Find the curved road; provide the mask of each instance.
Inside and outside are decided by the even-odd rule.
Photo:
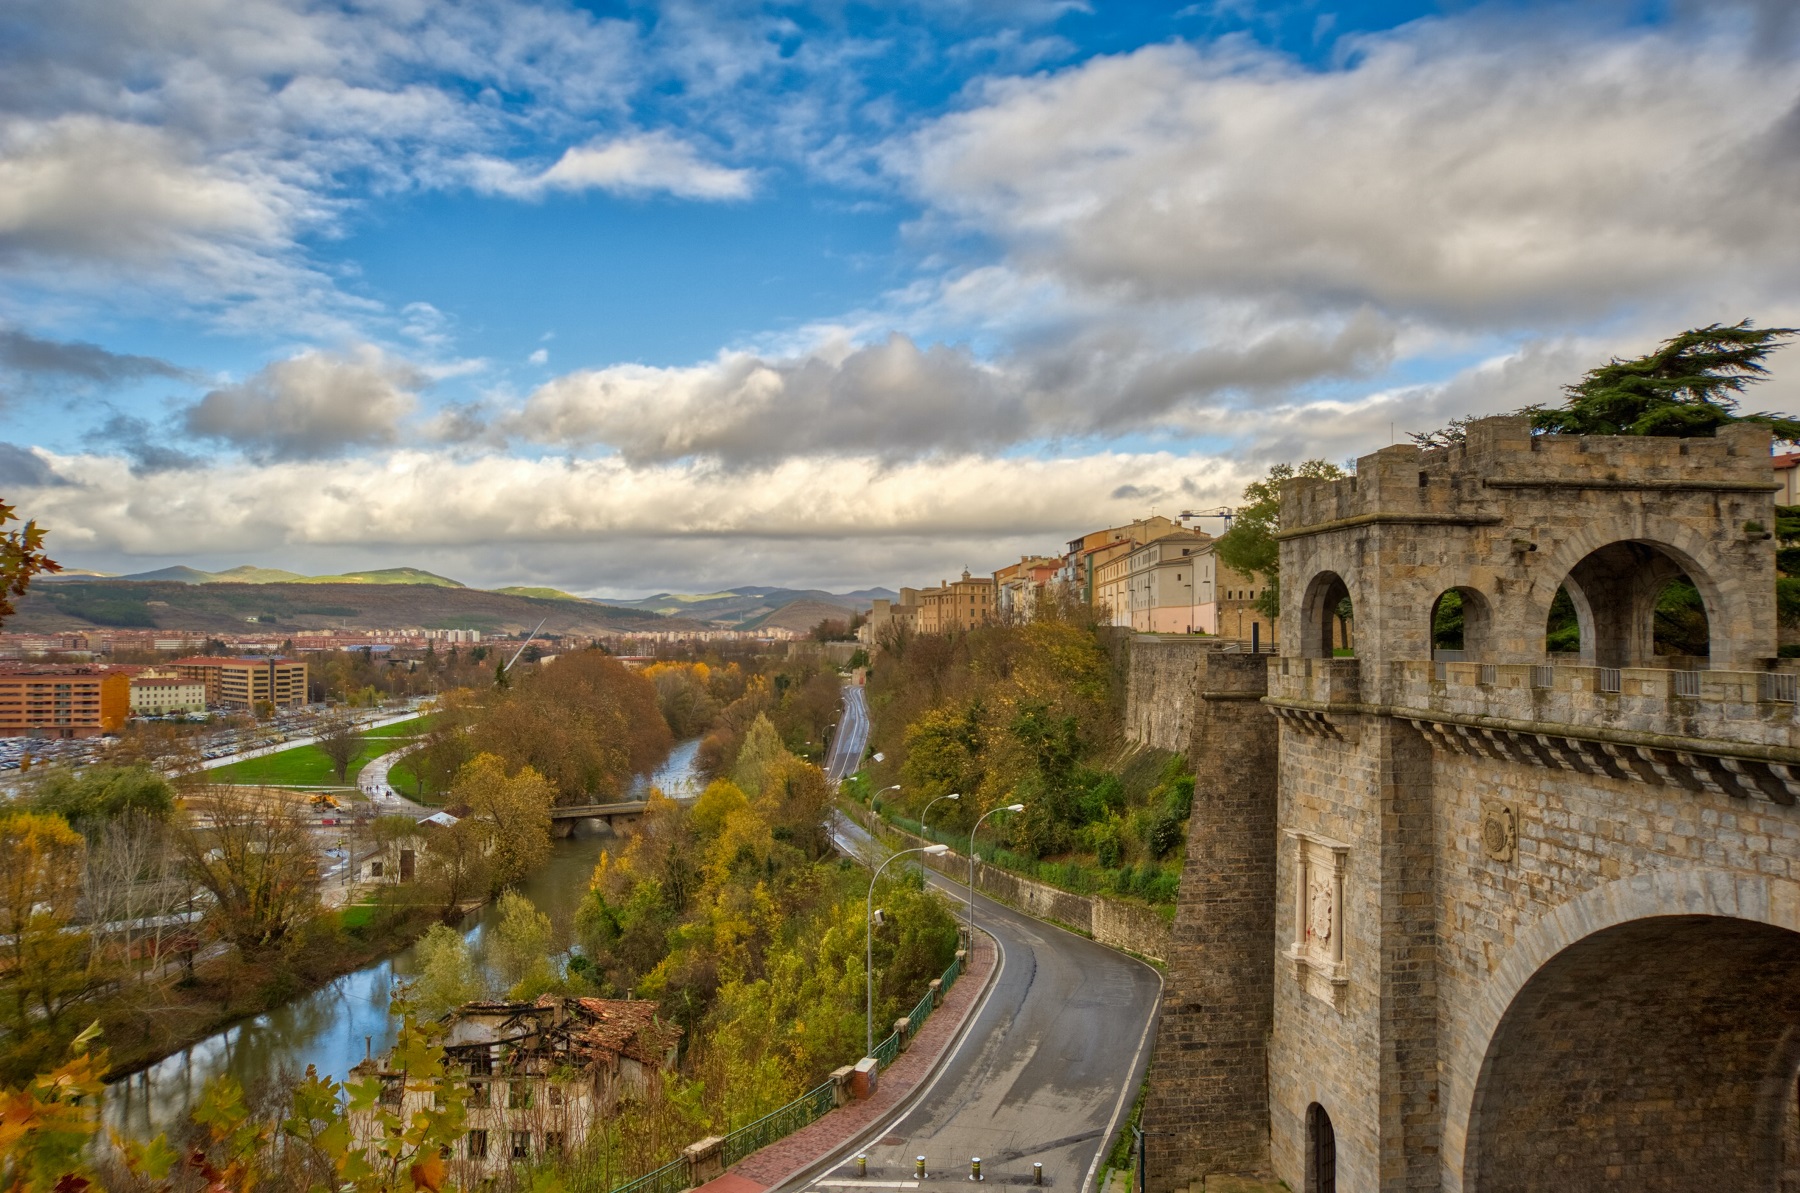
[[[833,1193],[850,1187],[967,1189],[970,1157],[981,1156],[985,1183],[1030,1185],[1033,1162],[1043,1163],[1044,1185],[1071,1193],[1092,1193],[1098,1173],[1143,1080],[1162,984],[1160,974],[1140,961],[976,895],[977,924],[1000,944],[1000,971],[960,1042],[911,1104],[844,1149],[833,1168],[791,1182],[785,1189]],[[833,830],[840,848],[865,860],[888,852],[858,826],[839,816]],[[961,903],[968,889],[931,872],[930,880]],[[914,1157],[927,1156],[927,1180],[914,1184]],[[856,1178],[854,1158],[861,1151],[869,1156],[868,1178]]]

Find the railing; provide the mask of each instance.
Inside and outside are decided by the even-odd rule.
[[[1798,677],[1793,673],[1764,673],[1762,677],[1762,699],[1773,702],[1796,703]]]
[[[1680,698],[1698,698],[1700,694],[1700,673],[1696,671],[1673,671],[1671,675],[1671,695]]]
[[[724,1166],[729,1167],[755,1152],[817,1121],[836,1105],[837,1089],[835,1081],[827,1081],[774,1111],[724,1136],[721,1146]],[[693,1186],[693,1166],[685,1155],[610,1191],[614,1193],[682,1193]],[[876,1045],[872,1053],[882,1068],[889,1066],[899,1053],[901,1037],[897,1031]],[[934,992],[928,991],[909,1015],[909,1036],[915,1036],[934,1006]],[[962,971],[962,957],[956,957],[942,975],[936,997],[946,995]]]
[[[753,1122],[726,1135],[723,1142],[723,1164],[728,1167],[758,1150],[814,1122],[835,1106],[835,1083],[827,1081],[793,1101]]]
[[[681,1193],[692,1186],[690,1175],[691,1167],[686,1157],[681,1157],[613,1190],[612,1193]]]
[[[1597,668],[1598,676],[1598,690],[1603,693],[1616,694],[1621,692],[1622,677],[1620,669],[1614,668],[1601,667]]]

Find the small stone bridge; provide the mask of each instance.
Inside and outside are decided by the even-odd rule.
[[[647,800],[628,800],[615,802],[553,807],[551,811],[553,830],[557,836],[567,836],[571,834],[576,823],[583,820],[595,820],[602,821],[611,827],[617,818],[634,818],[643,814],[649,805]]]

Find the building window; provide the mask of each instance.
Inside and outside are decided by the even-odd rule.
[[[478,1107],[488,1107],[491,1103],[490,1092],[487,1082],[473,1081],[469,1084],[470,1095],[468,1105]]]
[[[520,1081],[510,1083],[508,1097],[508,1109],[529,1109],[532,1104],[532,1089],[529,1083]]]
[[[546,1153],[561,1155],[565,1148],[565,1137],[563,1131],[546,1131],[544,1139],[544,1149]]]
[[[513,1131],[512,1136],[512,1159],[527,1159],[530,1154],[532,1137],[530,1131]]]
[[[474,1129],[467,1132],[466,1139],[465,1154],[470,1159],[485,1159],[488,1153],[489,1137],[488,1131],[484,1129]]]

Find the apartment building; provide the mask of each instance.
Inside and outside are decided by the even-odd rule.
[[[919,632],[938,634],[969,630],[994,620],[996,605],[996,584],[991,576],[974,577],[965,568],[959,580],[942,582],[939,587],[916,590],[918,611],[917,628]]]
[[[124,725],[130,711],[130,679],[124,672],[93,665],[0,663],[0,737],[17,736],[67,738],[87,738],[115,732]]]
[[[994,573],[997,617],[1003,621],[1023,621],[1030,620],[1043,593],[1049,584],[1054,583],[1062,564],[1061,559],[1047,556],[1022,556],[1018,563],[1005,566]]]
[[[1270,646],[1275,642],[1271,620],[1254,606],[1264,590],[1253,578],[1228,567],[1216,558],[1216,540],[1200,546],[1193,558],[1193,608],[1190,620],[1195,632],[1244,641],[1258,640]]]
[[[131,677],[129,684],[129,702],[131,714],[139,716],[158,716],[173,713],[201,712],[206,710],[206,685],[202,679],[160,674],[144,674]]]
[[[1107,565],[1124,573],[1126,623],[1135,631],[1156,633],[1193,633],[1195,553],[1203,546],[1210,547],[1213,539],[1203,532],[1177,530],[1132,549],[1122,558]]]
[[[177,660],[168,666],[180,677],[202,681],[207,706],[215,708],[253,708],[264,701],[279,707],[303,705],[307,702],[308,671],[305,662],[285,657],[260,657],[226,658],[200,656]]]
[[[1157,515],[1116,527],[1090,532],[1069,542],[1059,579],[1077,592],[1085,603],[1094,604],[1098,601],[1095,588],[1097,567],[1123,553],[1116,550],[1118,545],[1137,546],[1182,528],[1171,519]]]

